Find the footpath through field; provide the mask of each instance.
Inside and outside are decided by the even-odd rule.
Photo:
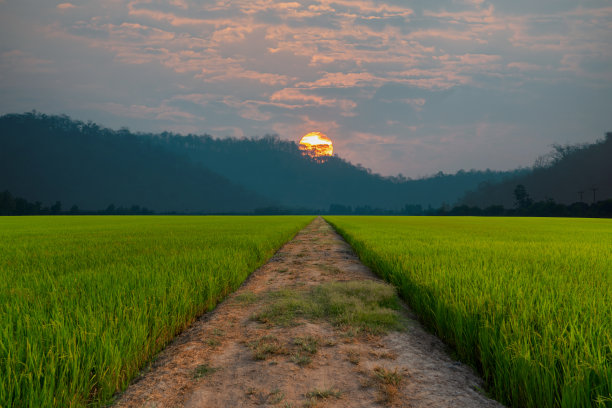
[[[450,358],[440,340],[423,330],[403,302],[397,302],[392,290],[361,263],[350,247],[320,216],[281,248],[269,262],[253,273],[244,284],[213,311],[205,315],[167,347],[117,401],[118,407],[258,407],[262,406],[299,407],[502,407],[498,403],[487,398],[480,392],[481,382],[471,369]]]

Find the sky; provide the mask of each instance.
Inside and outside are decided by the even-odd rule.
[[[0,114],[36,111],[49,114],[67,114],[77,120],[91,120],[110,128],[128,127],[132,131],[161,131],[243,137],[277,134],[281,139],[297,141],[309,131],[320,131],[332,138],[337,155],[384,175],[416,177],[462,169],[509,169],[532,165],[536,157],[551,150],[551,143],[592,143],[612,129],[612,3],[608,0],[440,0],[420,1],[314,0],[297,2],[266,0],[141,0],[69,1],[0,0]]]

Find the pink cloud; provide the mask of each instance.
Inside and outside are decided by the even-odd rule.
[[[497,55],[485,54],[465,54],[457,56],[458,60],[461,64],[470,65],[477,65],[490,64],[494,62],[497,62],[501,60],[501,56]]]
[[[352,110],[357,106],[356,102],[347,99],[327,98],[317,95],[304,93],[301,89],[293,88],[286,88],[272,94],[269,99],[274,102],[285,102],[297,104],[304,106],[335,107],[340,109],[341,113],[346,116],[352,116]]]
[[[488,8],[484,9],[476,8],[471,10],[454,12],[442,11],[435,12],[433,11],[424,11],[424,16],[433,17],[440,19],[452,20],[457,21],[471,23],[493,23],[498,21],[498,19],[495,15],[495,9],[491,3]]]
[[[335,72],[333,73],[325,73],[323,77],[312,82],[301,82],[296,84],[297,87],[314,88],[326,87],[341,88],[371,85],[384,83],[385,81],[370,73],[365,72],[357,73],[347,73]]]
[[[184,0],[170,0],[169,3],[174,6],[185,10],[189,8],[189,7],[186,1]]]
[[[312,105],[321,106],[326,106],[331,107],[337,105],[337,100],[314,95],[310,95],[303,93],[300,89],[292,88],[286,88],[279,91],[273,93],[270,97],[270,101],[291,102],[295,102]]]
[[[481,44],[486,44],[487,40],[480,38],[477,32],[454,29],[425,29],[421,30],[417,30],[409,34],[408,38],[419,40],[420,39],[433,39],[440,38],[455,41],[474,41]]]
[[[236,24],[237,25],[230,26],[215,30],[215,31],[212,37],[213,41],[218,44],[226,44],[244,40],[247,34],[251,33],[255,27]]]
[[[450,68],[450,65],[443,66],[443,68],[427,69],[414,69],[398,72],[389,72],[389,82],[403,83],[421,88],[433,90],[448,89],[458,85],[464,85],[471,81],[470,77],[465,74],[461,74],[456,68]]]
[[[194,76],[207,82],[234,81],[240,79],[245,80],[249,80],[261,83],[270,86],[286,85],[289,81],[289,77],[284,75],[261,72],[245,69],[238,65],[233,66],[231,65],[224,68],[210,70],[207,66],[206,61],[203,61],[204,68],[202,69],[202,73]]]
[[[69,3],[61,3],[56,6],[57,9],[64,10],[71,9],[77,7],[73,4]]]
[[[129,15],[137,17],[144,17],[159,21],[165,21],[169,23],[174,26],[195,25],[206,24],[209,20],[186,17],[177,16],[176,14],[167,12],[157,11],[141,8],[134,8],[134,2],[128,4],[129,11]]]
[[[373,14],[379,14],[385,17],[396,16],[400,16],[407,17],[413,14],[413,10],[407,7],[376,3],[372,1],[354,0],[322,0],[320,3],[327,6],[337,4],[356,10],[357,13],[352,16],[367,16]]]
[[[516,69],[520,71],[537,71],[546,68],[539,65],[525,62],[512,62],[507,64],[508,69],[509,68]]]

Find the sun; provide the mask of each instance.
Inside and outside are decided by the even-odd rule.
[[[299,143],[299,149],[305,154],[310,156],[314,158],[322,158],[333,155],[333,145],[331,140],[324,133],[314,131],[307,134],[302,137]]]

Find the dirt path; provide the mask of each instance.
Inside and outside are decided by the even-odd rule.
[[[349,303],[355,301],[350,293],[339,295],[335,292],[347,286],[371,285],[382,293],[389,288],[360,262],[348,244],[321,218],[317,218],[288,243],[265,265],[253,273],[243,286],[211,312],[205,315],[163,351],[149,369],[140,376],[117,401],[117,407],[256,407],[267,406],[292,407],[502,407],[498,403],[483,396],[479,391],[481,383],[470,368],[451,359],[440,340],[424,331],[412,317],[407,307],[401,303],[399,313],[403,329],[377,332],[320,312],[325,295],[338,296]],[[372,321],[399,312],[383,309]],[[345,283],[334,286],[333,281]]]

